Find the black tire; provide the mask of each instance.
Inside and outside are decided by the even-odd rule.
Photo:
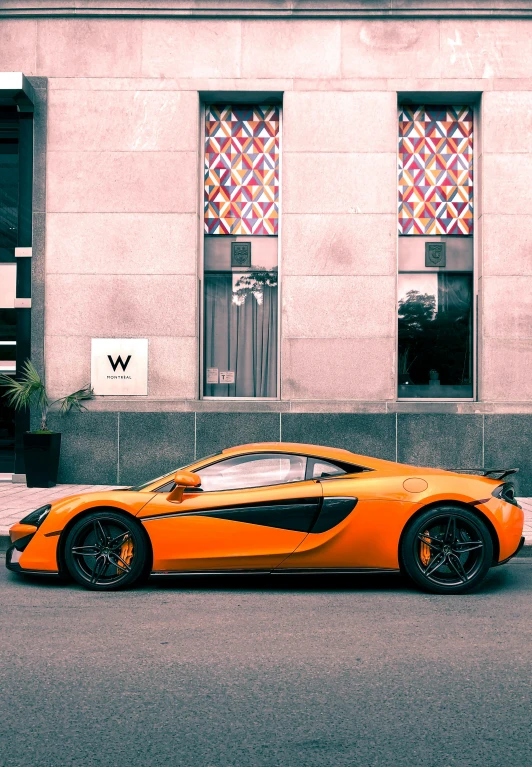
[[[135,519],[124,513],[101,509],[85,515],[74,524],[67,536],[64,549],[64,561],[68,572],[76,582],[88,589],[104,591],[116,590],[132,586],[145,576],[148,557],[148,548],[144,533]]]
[[[438,594],[459,594],[469,592],[479,587],[486,577],[493,560],[493,543],[486,525],[473,513],[465,509],[449,505],[431,509],[423,513],[409,524],[402,538],[399,552],[402,571],[416,584],[424,590]]]

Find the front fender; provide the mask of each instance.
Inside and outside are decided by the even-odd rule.
[[[59,573],[58,546],[72,525],[79,516],[96,508],[111,508],[135,516],[152,497],[151,493],[126,491],[99,491],[99,492],[79,494],[67,497],[54,502],[50,511],[42,524],[23,551],[18,563],[22,570],[37,571],[51,573]]]

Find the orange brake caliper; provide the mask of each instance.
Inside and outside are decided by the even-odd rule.
[[[420,550],[420,558],[423,565],[427,567],[430,561],[431,555],[431,551],[429,546],[425,542],[421,541]],[[429,530],[425,530],[422,534],[428,538],[430,538]]]
[[[129,566],[133,557],[133,541],[130,536],[122,545],[120,552],[120,556],[123,561]],[[124,571],[117,567],[117,575]]]

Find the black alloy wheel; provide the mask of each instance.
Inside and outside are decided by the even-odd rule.
[[[473,513],[465,509],[449,506],[431,509],[417,517],[409,526],[402,539],[400,555],[402,568],[411,579],[424,590],[439,594],[454,594],[468,592],[478,587],[485,578],[492,563],[493,555],[493,543],[486,525]]]
[[[127,515],[109,510],[93,511],[72,526],[65,543],[64,556],[66,566],[70,575],[85,588],[93,590],[115,590],[131,586],[145,575],[147,559],[147,545],[143,531],[135,520]]]

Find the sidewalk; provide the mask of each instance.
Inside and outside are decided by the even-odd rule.
[[[27,514],[41,506],[67,496],[82,492],[87,492],[112,489],[116,486],[104,485],[57,485],[52,488],[29,488],[23,483],[0,482],[0,537],[8,535],[9,527],[17,522]]]
[[[6,483],[0,483],[0,538],[7,536],[9,527],[31,511],[45,504],[63,497],[77,493],[112,489],[116,486],[102,485],[58,485],[52,489],[40,488],[28,488],[23,484]],[[525,545],[532,546],[532,498],[522,498],[518,500],[525,513],[525,523],[524,527]],[[6,547],[2,545],[2,549]]]

